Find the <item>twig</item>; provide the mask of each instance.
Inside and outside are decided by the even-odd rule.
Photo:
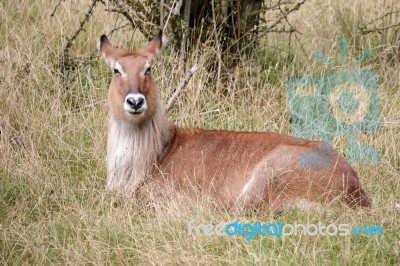
[[[119,7],[117,8],[110,8],[106,9],[106,11],[120,14],[124,16],[129,22],[131,25],[132,29],[138,28],[141,33],[147,37],[146,30],[145,32],[144,28],[137,24],[127,10],[123,8]]]
[[[359,31],[363,34],[367,34],[375,32],[381,33],[379,32],[385,30],[392,28],[400,26],[400,21],[399,23],[384,27],[370,29],[368,30],[360,28],[359,27]]]
[[[69,51],[73,44],[73,43],[80,33],[82,32],[85,25],[89,20],[98,2],[102,2],[104,4],[104,0],[92,0],[92,4],[90,5],[88,10],[85,14],[85,16],[81,21],[79,27],[72,36],[71,38],[66,37],[67,41],[67,42],[63,50],[63,62],[61,68],[61,74],[63,78],[64,82],[64,84],[66,84],[67,76],[66,71],[69,66],[70,66],[71,62],[69,54]],[[71,80],[74,81],[77,76],[76,74],[75,77]]]
[[[364,27],[373,23],[378,20],[382,20],[384,18],[389,15],[400,13],[400,10],[395,10],[397,11],[392,11],[385,14],[372,20],[371,21],[360,26],[360,27]]]
[[[302,5],[308,0],[303,0],[299,2],[294,6],[294,7],[285,13],[279,18],[271,25],[266,29],[266,32],[268,32],[274,28],[276,26],[284,19],[286,19],[289,14],[299,9],[301,5]]]
[[[130,25],[130,23],[128,22],[120,26],[114,28],[106,35],[110,36],[116,31],[124,28]]]
[[[84,18],[80,23],[78,30],[73,34],[71,38],[66,38],[67,40],[67,42],[63,50],[64,58],[68,58],[68,54],[69,50],[72,46],[73,43],[83,29],[85,25],[89,20],[98,2],[103,1],[101,0],[92,0],[92,4],[90,5],[89,10],[85,13],[85,17]]]
[[[146,38],[149,38],[149,33],[146,29],[147,25],[150,25],[151,27],[158,26],[153,23],[146,21],[145,17],[149,15],[144,14],[140,14],[136,12],[128,13],[130,12],[129,7],[125,7],[119,6],[118,7],[105,9],[107,10],[106,11],[115,13],[123,15],[130,23],[132,28],[133,29],[137,28]]]
[[[56,11],[61,4],[62,1],[65,1],[63,0],[59,0],[59,1],[54,8],[50,16],[53,17],[54,16]]]
[[[169,20],[171,16],[172,12],[175,15],[179,14],[179,11],[181,7],[182,3],[182,0],[180,0],[178,1],[180,2],[176,3],[177,0],[174,0],[170,9],[170,11],[166,20],[166,22],[165,22],[162,30],[165,32],[167,25],[168,27]],[[176,13],[177,11],[178,13]]]
[[[219,91],[221,82],[221,78],[222,62],[222,54],[219,39],[220,41],[219,35],[217,29],[217,25],[216,27],[217,22],[215,10],[215,1],[213,0],[211,2],[212,15],[213,23],[213,31],[215,39],[215,45],[217,52],[218,59],[217,72],[217,82],[216,87],[218,92]]]
[[[286,33],[290,34],[295,32],[299,32],[296,29],[291,27],[292,28],[287,29],[287,28],[276,29],[272,29],[268,32],[271,33]]]
[[[160,9],[159,7],[160,13],[160,28],[163,29],[164,27],[164,0],[160,0]]]
[[[289,46],[289,54],[290,52],[290,40],[292,33],[294,33],[295,38],[300,45],[300,47],[303,53],[307,56],[306,52],[305,51],[304,47],[299,38],[297,35],[297,33],[301,34],[301,32],[300,32],[292,25],[288,19],[288,18],[286,15],[285,20],[290,27]],[[281,6],[279,6],[279,8],[282,14],[284,14],[283,9],[282,11]]]
[[[379,27],[379,28],[375,26],[375,28],[371,29],[366,29],[367,26],[372,24],[377,21],[380,20],[382,21],[383,19],[384,18],[390,15],[400,13],[400,10],[396,10],[396,11],[387,12],[387,13],[372,20],[362,25],[360,25],[357,27],[359,32],[362,34],[367,34],[375,32],[381,33],[379,32],[385,30],[392,28],[400,26],[400,21],[399,23],[383,27]]]
[[[193,75],[197,72],[198,68],[197,65],[194,65],[186,74],[184,78],[183,78],[173,94],[169,99],[165,109],[167,111],[172,107],[177,98],[183,90]]]
[[[292,1],[288,1],[282,2],[283,1],[278,1],[278,2],[272,5],[267,6],[265,3],[263,8],[262,6],[260,9],[260,10],[253,11],[251,14],[250,12],[248,16],[253,16],[259,13],[263,13],[267,11],[274,10],[275,10],[281,7],[281,6],[288,5],[292,5],[293,3]]]
[[[185,1],[184,14],[183,20],[184,24],[184,28],[182,34],[181,44],[179,57],[180,65],[179,63],[179,68],[181,69],[185,67],[186,51],[187,37],[189,33],[190,12],[191,4],[191,0],[187,0]],[[179,69],[178,72],[180,72]]]

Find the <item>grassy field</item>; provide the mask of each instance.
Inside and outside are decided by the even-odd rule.
[[[189,59],[189,65],[197,63],[200,68],[167,116],[179,126],[250,131],[269,131],[290,134],[290,126],[285,83],[289,78],[319,75],[353,69],[350,65],[370,48],[373,56],[355,68],[376,70],[383,123],[380,131],[359,135],[359,141],[380,149],[382,157],[379,164],[354,164],[363,185],[374,202],[370,209],[351,209],[340,205],[321,211],[292,209],[277,217],[257,212],[235,216],[205,200],[183,203],[179,196],[173,197],[165,203],[152,202],[151,208],[144,208],[131,199],[105,192],[105,148],[107,129],[107,107],[105,102],[110,74],[104,63],[97,59],[89,65],[77,65],[76,78],[65,87],[58,68],[66,40],[77,28],[90,1],[63,1],[54,16],[50,16],[57,1],[36,0],[31,2],[2,0],[0,6],[0,264],[30,265],[41,264],[273,264],[400,265],[400,207],[400,163],[400,75],[400,28],[366,35],[359,34],[355,27],[391,10],[400,10],[397,0],[365,1],[311,1],[290,19],[302,34],[298,35],[301,45],[293,38],[289,49],[287,35],[271,34],[262,37],[261,46],[254,59],[241,62],[239,67],[229,71],[223,83],[216,81],[206,66],[216,58],[216,48],[211,44],[199,45]],[[249,242],[242,237],[188,236],[188,225],[192,219],[196,224],[241,222],[324,224],[379,225],[384,228],[384,236],[324,236],[256,237]],[[124,22],[122,18],[104,11],[104,6],[99,6],[72,48],[72,56],[85,59],[96,52],[96,38]],[[178,56],[168,49],[153,69],[165,103],[183,76],[178,70]],[[337,40],[343,37],[348,41],[347,65],[331,69],[314,58],[318,50],[339,65],[340,55]],[[143,38],[128,29],[114,32],[112,41],[119,46],[133,46],[143,43]],[[346,151],[346,140],[338,136],[333,144],[343,155]],[[399,22],[398,15],[385,17],[384,23]]]

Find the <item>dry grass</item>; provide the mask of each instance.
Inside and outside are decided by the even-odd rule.
[[[367,48],[372,48],[373,56],[359,67],[372,68],[377,72],[383,121],[382,131],[360,135],[360,140],[381,149],[383,159],[377,165],[361,164],[354,165],[374,203],[369,210],[352,210],[340,205],[322,213],[306,212],[295,209],[275,218],[259,213],[242,214],[236,217],[206,201],[183,204],[180,199],[173,199],[164,204],[153,204],[151,208],[145,208],[120,195],[108,194],[104,191],[105,175],[105,147],[107,108],[104,102],[107,92],[109,77],[108,69],[99,61],[87,67],[77,67],[77,80],[66,89],[57,70],[66,36],[75,30],[88,3],[64,1],[54,17],[50,18],[54,2],[39,0],[26,5],[22,2],[5,0],[0,3],[0,88],[0,264],[254,264],[400,264],[400,210],[394,206],[400,203],[400,149],[399,30],[391,30],[382,34],[360,36],[355,29],[357,23],[368,21],[393,6],[398,5],[397,1],[358,1],[357,5],[350,1],[315,1],[306,5],[293,19],[301,32],[302,47],[294,40],[289,54],[287,37],[271,34],[262,39],[263,47],[254,61],[241,62],[241,67],[231,70],[221,88],[215,88],[214,75],[204,67],[215,59],[216,49],[211,45],[200,46],[188,61],[201,67],[168,115],[179,126],[237,130],[271,131],[289,134],[290,130],[285,84],[287,78],[319,75],[333,72],[312,57],[319,50],[336,62],[340,62],[337,41],[341,36],[347,38],[349,45],[348,61],[356,60]],[[381,225],[384,229],[384,237],[349,236],[345,237],[316,237],[294,236],[287,239],[260,237],[247,241],[240,237],[195,237],[187,235],[187,223],[193,219],[199,223],[244,222],[326,223],[349,223],[353,225]],[[100,7],[75,45],[73,52],[76,57],[86,58],[95,51],[96,38],[123,20],[103,11]],[[178,56],[167,50],[154,69],[165,103],[182,76],[177,70]],[[135,45],[143,41],[138,34],[127,31],[120,31],[113,35],[113,42],[120,46]],[[336,148],[345,153],[345,140],[338,138]],[[214,93],[223,89],[227,94]],[[88,107],[77,111],[82,106]]]

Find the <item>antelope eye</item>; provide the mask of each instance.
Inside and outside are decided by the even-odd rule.
[[[114,68],[113,70],[113,74],[120,74],[119,70]]]
[[[145,72],[146,76],[147,75],[151,73],[151,67],[148,67]]]

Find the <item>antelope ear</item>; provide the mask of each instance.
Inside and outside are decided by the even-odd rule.
[[[97,44],[97,48],[101,55],[101,56],[108,66],[112,68],[114,67],[115,61],[112,57],[113,51],[114,49],[111,44],[106,35],[102,35],[98,40]]]
[[[166,44],[166,38],[161,29],[160,29],[157,35],[152,38],[154,39],[151,40],[146,48],[150,55],[149,57],[150,60],[159,54],[160,54],[162,47],[164,47]]]

